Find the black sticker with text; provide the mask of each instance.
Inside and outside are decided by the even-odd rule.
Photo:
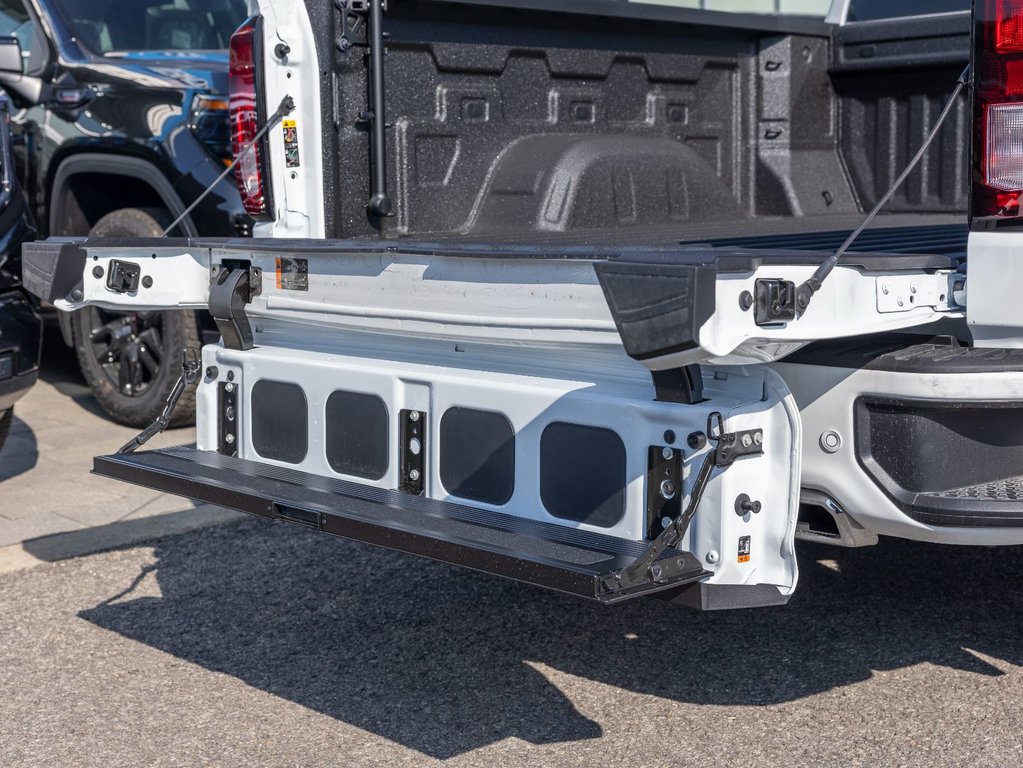
[[[281,290],[308,291],[308,259],[284,257],[277,257],[276,262],[276,287]]]
[[[748,536],[741,536],[738,541],[738,563],[746,563],[750,561],[751,545],[751,537],[747,535]]]

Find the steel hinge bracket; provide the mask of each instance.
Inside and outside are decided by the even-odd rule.
[[[602,587],[609,592],[619,591],[645,585],[667,584],[683,578],[692,572],[694,557],[686,552],[669,553],[683,540],[705,492],[715,468],[726,468],[738,459],[763,453],[763,429],[756,429],[727,433],[723,432],[723,418],[720,412],[713,412],[708,416],[706,433],[709,441],[715,444],[704,458],[693,486],[688,505],[650,544],[646,550],[632,564],[605,577]]]

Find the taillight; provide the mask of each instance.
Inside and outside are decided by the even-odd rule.
[[[230,114],[232,151],[236,158],[241,157],[235,169],[235,175],[245,209],[254,219],[266,219],[272,207],[268,187],[269,180],[265,163],[266,153],[265,142],[258,142],[242,156],[241,151],[255,138],[265,117],[263,105],[260,73],[261,17],[255,16],[245,21],[232,36],[230,42]]]
[[[975,130],[973,152],[974,181],[972,190],[971,217],[974,221],[983,220],[995,225],[1023,223],[1020,213],[1020,199],[1023,194],[1023,0],[977,0],[975,7],[975,22],[973,64]]]

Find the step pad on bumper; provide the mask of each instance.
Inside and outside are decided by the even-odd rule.
[[[96,474],[266,517],[301,524],[327,533],[482,571],[605,603],[613,603],[690,584],[710,575],[690,553],[670,551],[663,556],[685,561],[680,573],[670,580],[623,589],[609,585],[608,576],[629,565],[645,551],[647,544],[448,502],[434,500],[190,448],[172,449],[97,457],[93,466]]]

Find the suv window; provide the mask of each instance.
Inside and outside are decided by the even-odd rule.
[[[971,0],[851,0],[847,17],[847,22],[876,20],[912,16],[927,15],[941,13],[971,10]]]
[[[246,0],[59,0],[59,4],[74,34],[88,49],[97,54],[132,51],[211,50],[227,49],[231,35],[246,18]]]

